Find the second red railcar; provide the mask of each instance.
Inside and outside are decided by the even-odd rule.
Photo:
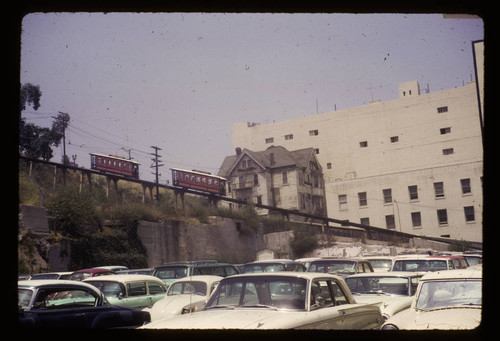
[[[214,175],[197,171],[192,171],[174,168],[171,168],[172,172],[172,181],[174,186],[182,187],[186,188],[221,195],[226,195],[225,184],[228,179]]]

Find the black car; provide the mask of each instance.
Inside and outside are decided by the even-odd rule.
[[[134,328],[150,322],[150,313],[109,304],[102,293],[95,287],[89,284],[77,281],[61,280],[31,280],[18,282],[18,303],[19,307],[18,320],[21,327],[38,328]]]

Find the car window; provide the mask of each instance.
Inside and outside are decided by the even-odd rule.
[[[129,297],[136,296],[146,295],[146,283],[144,282],[135,282],[133,283],[128,283],[127,286],[128,295]]]
[[[95,306],[99,297],[94,293],[85,289],[63,288],[50,288],[48,289],[42,289],[38,291],[37,296],[32,308],[33,310],[40,309],[70,308],[88,306]]]
[[[27,308],[29,304],[33,293],[31,290],[27,289],[18,289],[18,306],[24,309],[26,309]]]
[[[160,268],[156,270],[154,275],[159,278],[163,280],[164,279],[177,279],[185,277],[188,275],[187,267],[169,267],[167,268]]]
[[[169,287],[168,291],[167,296],[170,296],[182,294],[197,294],[205,296],[207,290],[207,286],[205,282],[197,281],[190,282],[178,282],[174,283]]]
[[[90,281],[87,281],[87,283],[91,284],[96,287],[107,297],[119,297],[120,294],[125,296],[125,287],[122,283],[118,282],[110,281],[103,281],[94,280]]]
[[[344,292],[341,288],[338,283],[332,280],[330,283],[334,297],[335,301],[335,305],[340,305],[347,304],[349,303],[347,298]]]
[[[328,281],[324,280],[319,280],[317,281],[313,281],[311,287],[311,300],[310,304],[312,309],[316,309],[333,306],[334,299],[332,297],[328,283]]]
[[[166,290],[163,286],[158,283],[154,282],[148,282],[149,294],[151,295],[162,294],[166,292]]]

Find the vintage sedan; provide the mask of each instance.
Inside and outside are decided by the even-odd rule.
[[[18,282],[18,301],[19,309],[18,318],[20,327],[37,328],[109,328],[138,327],[150,321],[149,313],[109,304],[102,292],[93,286],[83,282],[68,280],[30,280]]]
[[[162,299],[158,301],[150,308],[143,309],[150,313],[152,321],[183,314],[201,311],[206,303],[210,295],[223,277],[207,275],[197,275],[183,278],[173,282],[169,287],[166,296]]]
[[[69,276],[68,280],[82,281],[87,278],[101,276],[110,275],[114,274],[114,271],[108,269],[96,268],[92,268],[88,269],[84,269],[78,270],[74,272]]]
[[[85,279],[84,282],[91,284],[103,292],[109,302],[116,305],[137,309],[142,309],[151,306],[164,297],[167,290],[166,285],[158,278],[150,275],[124,274],[125,275],[102,276]]]
[[[293,271],[304,272],[306,271],[306,267],[303,263],[287,259],[273,259],[269,260],[264,260],[256,261],[244,264],[241,269],[241,273],[249,273],[270,272]]]
[[[348,276],[345,280],[354,297],[355,301],[359,303],[378,303],[385,321],[392,316],[410,307],[417,288],[419,279],[423,274],[408,272],[376,272],[372,273],[367,273]]]
[[[301,272],[277,272],[269,273],[242,274],[227,277],[221,280],[202,311],[191,314],[185,314],[152,322],[140,328],[161,329],[378,329],[382,323],[382,317],[379,307],[375,305],[355,303],[349,289],[341,277],[329,274]]]
[[[455,269],[453,262],[449,257],[435,257],[424,255],[418,255],[416,256],[399,256],[395,257],[393,264],[392,271],[399,271],[422,272],[429,272]]]
[[[420,280],[415,297],[410,308],[388,319],[381,328],[385,330],[412,329],[474,329],[480,325],[482,312],[482,268],[469,268],[468,269],[448,270],[435,272],[424,275]]]
[[[386,272],[391,270],[394,257],[388,256],[368,256],[363,258],[369,261],[373,268],[374,272]]]

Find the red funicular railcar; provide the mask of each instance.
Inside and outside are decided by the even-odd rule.
[[[106,155],[94,153],[90,153],[91,159],[91,169],[97,170],[101,171],[120,175],[137,179],[139,178],[139,167],[140,163],[134,161],[119,157],[110,155]]]
[[[172,181],[174,186],[175,186],[206,192],[221,195],[226,195],[225,187],[225,183],[227,182],[227,179],[208,173],[197,171],[192,171],[174,168],[171,168],[172,172]]]

